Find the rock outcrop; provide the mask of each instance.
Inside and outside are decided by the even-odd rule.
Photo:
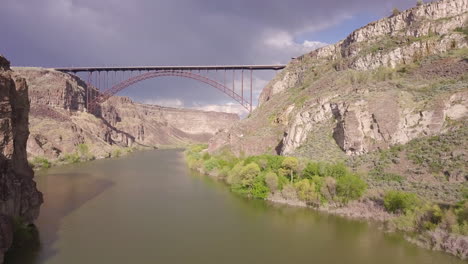
[[[25,78],[30,88],[31,112],[30,124],[31,136],[28,142],[28,152],[31,158],[38,156],[53,160],[76,151],[79,144],[85,144],[89,147],[89,151],[97,158],[107,157],[117,148],[139,146],[179,146],[191,143],[197,143],[208,142],[209,138],[220,129],[228,127],[240,119],[237,115],[232,114],[183,109],[177,109],[137,103],[126,97],[113,97],[101,105],[98,117],[86,112],[86,83],[74,76],[48,69],[36,68],[14,68],[18,73]]]
[[[363,71],[382,67],[390,67],[394,68],[401,64],[409,64],[425,56],[443,53],[449,50],[457,48],[463,48],[468,46],[465,35],[458,30],[466,26],[468,18],[468,0],[443,0],[415,7],[388,18],[384,18],[356,30],[345,39],[335,44],[320,48],[298,58],[290,64],[289,69],[296,68],[292,71],[285,70],[274,79],[262,92],[260,99],[260,104],[264,103],[275,94],[301,84],[306,73],[312,67],[319,67],[332,61],[337,70],[352,69]],[[308,66],[304,67],[302,61],[307,61]]]
[[[468,88],[466,77],[468,70],[467,52],[468,38],[466,34],[468,17],[468,0],[443,0],[412,8],[397,15],[381,19],[355,31],[344,40],[332,45],[318,49],[294,60],[265,87],[260,96],[260,105],[250,118],[243,121],[233,129],[220,132],[212,139],[209,150],[213,152],[223,148],[229,148],[236,154],[249,154],[274,153],[286,155],[302,155],[318,159],[343,158],[342,154],[358,155],[397,144],[403,144],[415,138],[443,133],[450,122],[465,119],[468,114]],[[260,133],[267,140],[256,140]]]
[[[26,145],[29,133],[28,126],[29,103],[28,94],[28,87],[25,80],[16,73],[11,71],[9,62],[4,57],[0,56],[0,263],[3,263],[3,253],[11,246],[13,238],[13,228],[12,223],[13,219],[20,220],[30,224],[38,217],[40,205],[43,201],[42,194],[37,190],[36,185],[33,179],[34,174],[27,161]]]

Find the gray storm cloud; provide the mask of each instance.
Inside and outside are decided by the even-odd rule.
[[[416,2],[405,0],[355,0],[351,1],[333,0],[324,1],[308,0],[285,1],[281,0],[238,0],[234,1],[206,0],[170,0],[165,1],[143,0],[122,1],[117,0],[2,0],[0,11],[0,33],[1,39],[0,52],[9,58],[15,66],[63,66],[112,65],[245,64],[286,63],[290,57],[304,53],[323,44],[313,42],[297,43],[293,40],[300,34],[326,29],[341,22],[345,19],[366,12],[382,16],[387,15],[392,7],[406,8]],[[200,88],[197,92],[187,91],[187,86],[198,87],[189,81],[167,80],[149,81],[141,85],[141,89],[132,89],[126,94],[136,98],[154,96],[156,92],[158,98],[180,99],[185,102],[202,102],[208,104],[223,103],[229,101],[224,95],[206,87]],[[257,76],[261,79],[271,78],[271,74]]]

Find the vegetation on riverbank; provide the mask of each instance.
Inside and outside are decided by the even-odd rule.
[[[245,158],[238,158],[227,152],[220,155],[212,156],[205,151],[206,146],[196,145],[186,150],[186,157],[189,167],[202,173],[211,175],[225,181],[230,187],[233,192],[252,198],[266,199],[270,195],[279,194],[286,199],[302,201],[309,205],[316,207],[327,204],[344,204],[361,197],[367,188],[365,181],[358,175],[348,170],[343,163],[330,164],[319,162],[313,162],[302,158],[267,155],[253,156]]]
[[[332,163],[318,162],[302,158],[267,155],[244,157],[239,158],[226,151],[216,155],[210,155],[207,151],[205,145],[196,145],[186,149],[185,156],[189,167],[199,172],[219,179],[227,183],[232,191],[241,195],[251,198],[278,201],[277,196],[287,203],[298,205],[297,201],[304,205],[337,213],[333,208],[347,208],[351,201],[364,204],[370,201],[391,217],[384,219],[389,229],[407,232],[417,243],[430,248],[447,251],[464,259],[468,258],[468,189],[464,189],[463,199],[454,205],[440,205],[425,199],[415,193],[389,189],[368,189],[369,183],[375,180],[371,175],[360,175],[354,172],[342,163]]]
[[[96,156],[90,152],[90,147],[86,144],[78,144],[74,152],[68,153],[62,153],[57,160],[52,160],[45,158],[47,157],[39,156],[35,157],[29,161],[30,164],[33,169],[46,169],[55,166],[69,164],[73,164],[95,160]],[[133,147],[116,147],[103,158],[115,158],[123,156],[139,150],[141,148]]]

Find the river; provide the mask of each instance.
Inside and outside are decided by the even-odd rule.
[[[294,208],[257,200],[248,200],[231,193],[225,185],[209,178],[189,171],[184,163],[182,150],[157,150],[136,153],[126,157],[64,166],[41,171],[36,174],[36,181],[45,198],[37,224],[40,237],[40,247],[15,251],[8,255],[6,264],[22,264],[43,263],[52,264],[113,263],[204,263],[315,263],[380,264],[465,263],[452,256],[419,248],[405,241],[400,234],[385,234],[375,225],[325,214],[302,208]]]

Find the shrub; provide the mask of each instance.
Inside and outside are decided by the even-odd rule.
[[[402,212],[406,212],[410,210],[412,210],[418,206],[419,202],[419,200],[416,194],[404,192],[402,191],[396,191],[392,190],[387,192],[384,197],[384,205],[387,211],[394,212],[392,213]]]
[[[89,148],[87,144],[80,144],[76,147],[78,148],[78,153],[83,157],[87,157],[89,153]]]
[[[324,180],[324,184],[321,186],[320,191],[320,192],[325,199],[329,201],[334,200],[334,199],[336,195],[336,181],[334,178],[330,177],[325,177]]]
[[[338,163],[334,164],[329,164],[326,168],[326,175],[329,176],[336,178],[338,178],[337,179],[346,175],[349,173],[347,168],[344,163]]]
[[[454,227],[458,224],[457,217],[453,211],[451,210],[447,210],[449,211],[446,211],[442,218],[441,222],[440,227],[448,232],[453,232]]]
[[[117,148],[117,149],[112,150],[111,155],[111,157],[116,158],[120,157],[122,154],[122,153],[121,149]]]
[[[253,183],[255,178],[260,172],[260,168],[257,164],[252,162],[242,168],[239,175],[241,179],[241,183],[243,187],[251,186]]]
[[[321,171],[320,164],[316,162],[309,162],[304,170],[303,175],[306,178],[311,178],[314,176],[323,176],[321,173]]]
[[[51,163],[49,160],[44,157],[42,157],[38,156],[34,158],[32,162],[34,167],[45,168],[50,168],[52,164]]]
[[[425,230],[432,230],[436,228],[438,224],[442,221],[442,211],[438,205],[434,205],[426,204],[424,206],[420,208],[416,208],[415,213],[415,227],[417,231],[421,232]]]
[[[244,165],[243,166],[243,161],[240,161],[231,169],[227,176],[226,182],[231,185],[234,184],[240,184],[241,179],[240,177],[240,173]]]
[[[346,203],[351,200],[354,200],[360,198],[367,188],[367,185],[359,176],[351,174],[349,174],[344,176],[337,179],[337,186],[336,184],[337,195]]]
[[[292,184],[290,183],[286,184],[285,184],[283,188],[281,193],[284,198],[288,200],[297,200],[297,194],[296,190]]]
[[[395,8],[393,8],[392,11],[392,15],[395,16],[399,15],[401,12],[399,9]]]
[[[417,0],[416,5],[417,6],[422,6],[424,4],[423,0]]]
[[[297,172],[299,168],[299,163],[297,158],[293,157],[286,157],[282,162],[282,168],[288,171],[288,172],[291,182],[293,182],[294,178],[294,173],[298,173]]]
[[[320,198],[318,194],[316,193],[315,188],[315,184],[310,182],[308,179],[303,179],[295,184],[296,191],[298,196],[300,200],[304,201],[309,204],[320,205]]]
[[[254,179],[250,189],[250,195],[252,198],[263,199],[267,198],[268,195],[270,190],[266,185],[265,182],[265,178],[261,176],[259,176]]]
[[[219,162],[216,158],[212,157],[211,158],[205,161],[204,162],[204,167],[207,172],[211,171],[216,168],[219,168],[220,166]]]
[[[68,153],[70,154],[65,154],[61,160],[65,161],[67,163],[72,163],[70,164],[79,163],[81,160],[80,156],[76,153]]]
[[[265,176],[265,180],[268,187],[271,192],[274,192],[278,190],[279,180],[277,174],[273,172],[268,172]]]

